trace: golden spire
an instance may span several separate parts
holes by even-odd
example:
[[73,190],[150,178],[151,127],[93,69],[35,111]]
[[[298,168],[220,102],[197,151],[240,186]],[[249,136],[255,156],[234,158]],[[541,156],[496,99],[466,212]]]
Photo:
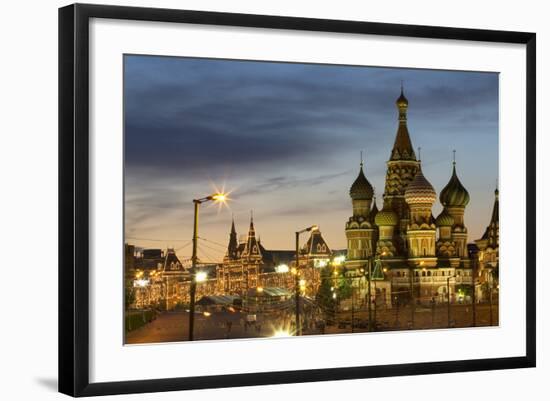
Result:
[[401,85],[401,92],[399,97],[396,101],[396,105],[398,109],[399,121],[398,129],[391,155],[390,160],[416,160],[416,159],[412,145],[408,131],[407,124],[407,117],[408,101],[403,92],[403,85]]

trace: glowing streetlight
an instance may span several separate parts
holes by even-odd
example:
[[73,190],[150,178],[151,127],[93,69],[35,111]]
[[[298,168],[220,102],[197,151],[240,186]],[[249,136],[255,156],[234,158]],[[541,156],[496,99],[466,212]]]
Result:
[[296,267],[295,282],[295,296],[296,308],[295,312],[296,328],[296,334],[297,336],[301,335],[300,309],[300,293],[299,268],[299,238],[300,234],[311,231],[318,231],[318,225],[313,225],[306,228],[295,232],[296,255],[296,262],[295,269]]
[[285,264],[282,264],[275,267],[275,271],[278,273],[288,273],[290,269],[289,270],[289,266]]
[[225,202],[227,199],[227,195],[222,193],[218,193],[218,194],[211,195],[212,200],[214,200],[220,202]]
[[333,265],[335,266],[339,266],[343,264],[346,259],[347,258],[343,255],[340,255],[333,258]]
[[276,330],[272,336],[272,338],[280,338],[291,337],[291,334],[286,330],[278,329],[280,330]]
[[195,281],[198,282],[202,282],[206,281],[208,277],[208,273],[204,271],[197,271],[195,275]]
[[207,277],[204,272],[197,272],[196,267],[198,258],[197,254],[198,236],[198,224],[199,208],[201,204],[211,201],[217,202],[223,204],[229,199],[227,194],[221,191],[205,197],[193,200],[194,208],[194,228],[193,235],[192,266],[191,270],[190,295],[189,331],[189,335],[188,337],[189,341],[193,341],[193,340],[195,305],[195,298],[197,282],[204,281]]

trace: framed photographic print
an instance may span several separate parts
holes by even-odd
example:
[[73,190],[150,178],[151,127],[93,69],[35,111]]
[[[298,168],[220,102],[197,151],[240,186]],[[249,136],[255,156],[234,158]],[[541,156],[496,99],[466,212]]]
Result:
[[529,367],[535,366],[535,33],[529,33],[207,12],[76,4],[59,9],[59,139],[60,143],[59,388],[64,394],[83,396]]

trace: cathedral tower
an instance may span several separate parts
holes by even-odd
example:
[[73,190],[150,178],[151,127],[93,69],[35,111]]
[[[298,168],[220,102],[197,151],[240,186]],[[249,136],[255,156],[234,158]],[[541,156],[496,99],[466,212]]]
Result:
[[365,176],[363,170],[363,162],[361,162],[358,176],[352,185],[349,192],[352,202],[353,214],[348,220],[346,224],[347,250],[347,260],[346,265],[352,269],[364,268],[368,262],[368,257],[373,255],[375,228],[370,215],[371,209],[371,205],[374,194],[373,188]]
[[440,194],[440,201],[444,208],[453,218],[453,224],[451,228],[451,236],[456,245],[456,256],[462,259],[468,259],[467,246],[467,229],[464,224],[464,216],[465,208],[469,202],[470,199],[469,194],[460,181],[456,172],[456,163],[453,159],[453,164],[452,175],[448,183],[443,189]]
[[425,177],[419,165],[419,168],[412,182],[408,185],[404,195],[404,198],[410,209],[410,216],[406,234],[408,245],[408,256],[409,264],[416,266],[420,264],[426,267],[435,267],[437,263],[435,249],[436,227],[434,219],[432,215],[432,206],[436,199],[436,193],[433,187]]
[[394,230],[394,242],[398,248],[397,251],[401,256],[406,256],[406,232],[409,216],[409,209],[404,197],[405,191],[408,185],[414,178],[419,168],[419,163],[414,152],[408,130],[407,123],[407,119],[408,101],[404,95],[403,90],[401,86],[401,93],[396,102],[396,106],[398,110],[398,127],[395,140],[387,166],[384,195],[385,204],[388,201],[388,207],[397,214],[399,221]]
[[397,215],[391,208],[390,202],[385,199],[384,198],[383,209],[377,213],[375,217],[375,223],[378,227],[378,238],[376,250],[376,254],[383,258],[392,258],[397,256],[397,250],[394,241],[394,230],[399,221],[399,219]]

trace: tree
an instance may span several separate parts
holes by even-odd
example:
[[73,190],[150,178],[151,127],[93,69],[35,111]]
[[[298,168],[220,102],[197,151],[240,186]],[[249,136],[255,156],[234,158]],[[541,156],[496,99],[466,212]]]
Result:
[[316,302],[319,307],[323,312],[325,319],[329,320],[334,318],[336,302],[333,296],[334,292],[334,285],[330,269],[327,265],[321,272],[321,280],[320,285],[318,291],[316,295]]
[[338,292],[338,297],[341,299],[346,299],[351,298],[352,294],[352,279],[344,276],[338,278],[338,286],[337,284]]
[[125,289],[125,309],[128,310],[131,304],[133,304],[135,301],[135,294],[132,287],[131,287],[127,285]]

